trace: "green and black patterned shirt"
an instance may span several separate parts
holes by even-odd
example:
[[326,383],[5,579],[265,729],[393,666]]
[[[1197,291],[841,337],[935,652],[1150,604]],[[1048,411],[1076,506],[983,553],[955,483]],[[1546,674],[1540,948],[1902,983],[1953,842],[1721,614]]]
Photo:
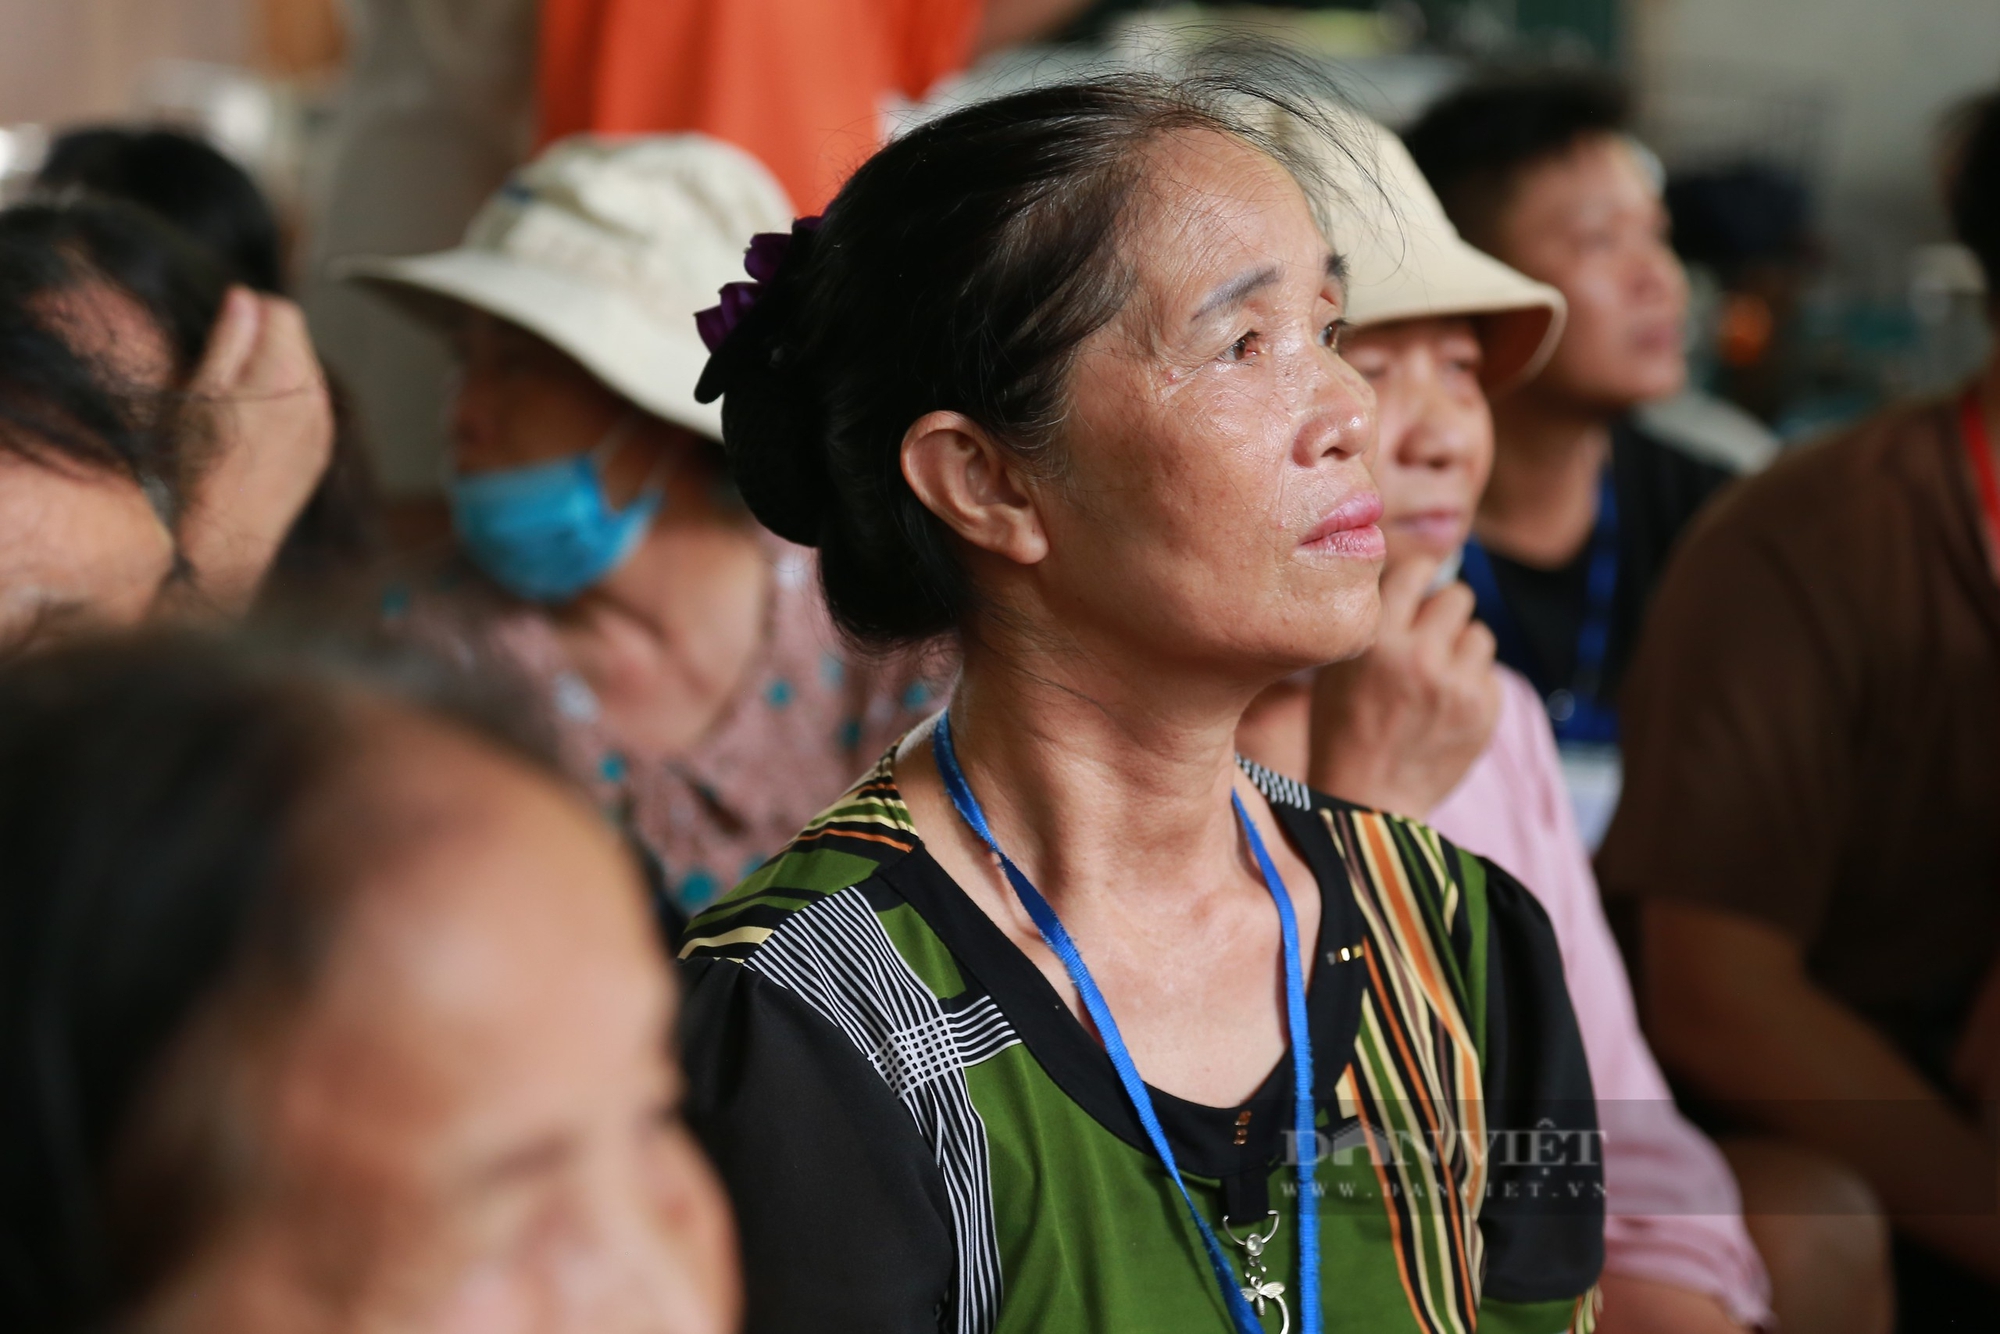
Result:
[[[1228,1331],[1231,1327],[1198,1233],[1127,1103],[1109,1059],[1033,964],[942,870],[917,837],[887,760],[691,928],[684,952],[690,1120],[716,1159],[738,1210],[752,1334],[970,1334],[1066,1331]],[[1424,825],[1343,804],[1246,764],[1318,884],[1323,904],[1308,1006],[1316,1063],[1316,1182],[1327,1331],[1550,1334],[1591,1328],[1602,1249],[1602,1186],[1591,1088],[1551,928],[1530,894],[1498,868],[1448,844]],[[1281,1060],[1260,1092],[1240,1107],[1203,1107],[1155,1090],[1152,1096],[1190,1190],[1212,1224],[1280,1216],[1265,1275],[1295,1294],[1297,1190],[1289,1060]]]

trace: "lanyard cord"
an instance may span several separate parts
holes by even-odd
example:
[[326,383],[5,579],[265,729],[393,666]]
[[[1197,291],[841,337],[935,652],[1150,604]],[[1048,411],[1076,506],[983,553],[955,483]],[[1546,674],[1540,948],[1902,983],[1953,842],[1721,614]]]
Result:
[[1974,477],[1983,515],[1988,548],[1988,565],[2000,575],[2000,479],[1996,479],[1995,468],[1978,389],[1976,385],[1966,391],[1960,402],[1960,424],[1961,434]]
[[[1544,700],[1559,743],[1615,743],[1618,738],[1617,714],[1600,699],[1610,642],[1619,572],[1619,517],[1611,467],[1607,465],[1600,478],[1598,511],[1589,546],[1584,615],[1578,631],[1572,689],[1552,684]],[[1491,557],[1476,540],[1468,540],[1463,554],[1462,575],[1475,592],[1478,614],[1495,633],[1501,660],[1532,676],[1536,660],[1501,591]]]
[[[1045,897],[1001,850],[956,758],[948,709],[938,718],[933,737],[935,758],[956,810],[996,859],[1045,943],[1061,960],[1101,1038],[1120,1081],[1153,1148],[1180,1195],[1200,1235],[1235,1328],[1239,1334],[1262,1334],[1262,1323],[1252,1311],[1213,1230],[1196,1207],[1185,1184],[1148,1092],[1110,1011],[1072,938]],[[1296,919],[1284,885],[1240,799],[1232,792],[1232,803],[1279,912],[1294,1080],[1295,1116],[1294,1157],[1298,1176],[1299,1303],[1304,1334],[1320,1334],[1322,1323],[1319,1290],[1319,1220],[1314,1185],[1316,1151],[1313,1068]]]

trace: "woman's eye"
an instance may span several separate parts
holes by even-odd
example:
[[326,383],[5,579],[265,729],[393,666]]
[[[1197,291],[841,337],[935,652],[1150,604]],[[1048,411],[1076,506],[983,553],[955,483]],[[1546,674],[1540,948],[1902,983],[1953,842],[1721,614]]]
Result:
[[1254,347],[1258,336],[1256,331],[1248,331],[1230,345],[1223,355],[1223,360],[1231,362],[1240,362],[1247,359]]
[[1337,319],[1326,324],[1320,332],[1320,341],[1323,346],[1331,350],[1338,351],[1348,325],[1345,320]]

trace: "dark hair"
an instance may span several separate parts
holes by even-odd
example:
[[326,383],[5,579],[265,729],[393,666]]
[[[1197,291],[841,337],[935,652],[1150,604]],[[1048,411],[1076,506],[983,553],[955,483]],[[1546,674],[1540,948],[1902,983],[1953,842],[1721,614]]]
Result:
[[1623,134],[1629,127],[1629,102],[1623,87],[1602,77],[1571,71],[1547,71],[1480,78],[1433,105],[1404,135],[1405,142],[1457,229],[1472,243],[1491,250],[1501,217],[1521,176],[1529,169],[1569,151],[1583,138]]
[[182,637],[61,649],[0,670],[0,1326],[20,1334],[104,1328],[145,1300],[189,1258],[234,1199],[227,1082],[250,1034],[284,1022],[309,991],[348,894],[382,839],[351,819],[387,821],[341,779],[365,742],[356,703],[383,697],[442,712],[518,754],[542,755],[543,743],[506,729],[519,710],[480,704],[436,664],[374,648],[258,649]]
[[74,129],[57,137],[33,183],[40,189],[74,188],[142,205],[179,227],[224,263],[233,280],[274,295],[284,290],[279,222],[269,202],[246,171],[203,140],[173,129],[106,126]]
[[913,494],[900,472],[900,444],[908,426],[930,410],[963,412],[1036,467],[1055,472],[1069,371],[1079,344],[1117,315],[1134,282],[1118,246],[1151,141],[1170,133],[1208,130],[1250,143],[1314,184],[1307,196],[1324,201],[1330,189],[1295,144],[1302,130],[1346,148],[1327,89],[1301,67],[1260,51],[1254,75],[1239,52],[1210,52],[1204,69],[1183,78],[1129,73],[1045,87],[962,108],[917,128],[876,153],[844,186],[817,227],[799,226],[777,272],[709,364],[697,393],[706,401],[723,394],[724,442],[737,485],[756,517],[783,538],[819,548],[821,577],[832,615],[852,637],[878,645],[920,641],[963,626],[973,595],[947,529]]
[[164,509],[180,493],[187,463],[178,393],[128,383],[112,366],[77,349],[54,306],[59,297],[103,283],[132,298],[169,343],[176,389],[194,371],[227,286],[226,276],[208,255],[162,220],[134,205],[112,200],[81,200],[65,204],[27,203],[0,211],[0,447],[45,463],[65,462],[124,473],[150,490]]
[[[62,198],[33,198],[0,212],[0,446],[48,463],[52,454],[86,466],[123,472],[147,488],[164,520],[174,524],[211,456],[198,405],[186,395],[233,278],[210,251],[148,208],[104,195],[76,195]],[[276,579],[299,589],[365,563],[380,547],[380,499],[343,396],[335,393],[336,436],[331,463],[276,557]],[[131,297],[166,341],[172,358],[171,383],[165,388],[127,384],[109,367],[76,351],[69,331],[51,317],[50,300],[101,282]]]
[[1946,201],[1955,237],[1976,255],[1986,279],[1989,308],[2000,312],[2000,90],[1979,97],[1958,113],[1947,171]]
[[1672,222],[1674,248],[1683,260],[1709,268],[1726,285],[1736,284],[1747,269],[1764,264],[1798,265],[1810,258],[1813,250],[1810,198],[1805,182],[1789,170],[1757,162],[1742,162],[1677,174],[1668,180],[1663,196]]
[[[269,201],[246,170],[202,139],[171,129],[104,126],[71,130],[57,138],[35,180],[36,189],[49,193],[78,191],[137,204],[166,220],[219,261],[231,280],[269,294],[284,294],[281,227]],[[366,566],[382,547],[381,498],[346,394],[331,381],[337,430],[328,469],[278,552],[273,571],[274,583],[293,590],[313,589]]]

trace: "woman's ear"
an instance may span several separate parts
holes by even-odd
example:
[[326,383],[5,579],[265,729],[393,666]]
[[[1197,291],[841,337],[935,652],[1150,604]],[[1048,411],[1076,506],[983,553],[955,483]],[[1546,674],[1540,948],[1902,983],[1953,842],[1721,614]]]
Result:
[[959,412],[936,411],[919,418],[905,433],[900,454],[903,475],[922,504],[969,544],[1026,566],[1038,563],[1048,555],[1049,545],[1033,491],[1027,486],[1020,462],[984,429]]

